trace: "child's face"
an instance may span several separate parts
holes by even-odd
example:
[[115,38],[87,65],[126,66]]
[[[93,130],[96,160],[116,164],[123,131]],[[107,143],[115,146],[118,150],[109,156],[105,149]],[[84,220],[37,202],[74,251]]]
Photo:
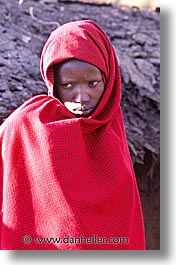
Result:
[[66,61],[60,64],[54,65],[54,92],[56,97],[62,101],[66,108],[78,117],[86,117],[90,116],[95,109],[99,102],[103,94],[104,90],[104,83],[102,77],[101,71],[96,67],[90,64],[85,62],[72,59],[73,60]]

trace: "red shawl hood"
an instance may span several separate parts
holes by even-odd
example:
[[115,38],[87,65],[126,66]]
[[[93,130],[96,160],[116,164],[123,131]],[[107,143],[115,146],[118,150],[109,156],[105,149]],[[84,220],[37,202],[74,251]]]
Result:
[[[31,98],[20,107],[2,124],[0,132],[1,156],[1,198],[2,203],[1,220],[1,249],[96,249],[117,249],[132,250],[145,249],[143,219],[137,186],[126,138],[120,104],[121,93],[120,72],[117,59],[113,48],[107,36],[101,28],[94,22],[86,20],[67,23],[52,32],[43,49],[41,60],[41,73],[48,90],[48,96],[42,95]],[[57,99],[53,95],[53,64],[73,58],[87,62],[94,65],[102,71],[105,84],[105,92],[98,106],[92,115],[87,118],[77,118]]]

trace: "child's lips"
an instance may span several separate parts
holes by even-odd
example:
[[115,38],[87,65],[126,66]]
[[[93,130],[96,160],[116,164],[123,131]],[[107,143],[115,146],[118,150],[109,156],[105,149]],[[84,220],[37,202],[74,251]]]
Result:
[[65,102],[64,104],[66,108],[74,114],[79,116],[86,117],[93,111],[94,107],[92,105],[86,104],[77,103],[69,102]]
[[83,106],[73,109],[74,113],[78,115],[85,116],[87,115],[92,111],[93,107],[88,107]]

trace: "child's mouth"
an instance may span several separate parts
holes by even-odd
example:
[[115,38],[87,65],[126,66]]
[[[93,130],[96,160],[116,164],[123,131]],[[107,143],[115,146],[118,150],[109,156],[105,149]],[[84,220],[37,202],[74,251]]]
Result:
[[78,115],[83,116],[83,117],[88,115],[92,110],[92,107],[86,108],[88,107],[83,106],[73,109],[73,113],[76,115]]

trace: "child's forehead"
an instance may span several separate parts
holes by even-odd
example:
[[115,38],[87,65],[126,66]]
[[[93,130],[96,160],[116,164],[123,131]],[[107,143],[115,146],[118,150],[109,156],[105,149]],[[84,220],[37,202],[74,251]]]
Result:
[[85,61],[83,61],[75,59],[69,59],[71,60],[67,60],[62,62],[55,65],[54,64],[54,68],[57,70],[61,70],[60,69],[76,71],[77,69],[82,70],[82,69],[97,72],[95,71],[101,72],[101,70],[96,66]]
[[82,61],[74,60],[75,61],[71,60],[57,65],[54,71],[55,74],[63,80],[67,79],[72,80],[83,79],[89,81],[93,79],[91,78],[101,78],[102,75],[100,70],[96,67],[93,65]]

